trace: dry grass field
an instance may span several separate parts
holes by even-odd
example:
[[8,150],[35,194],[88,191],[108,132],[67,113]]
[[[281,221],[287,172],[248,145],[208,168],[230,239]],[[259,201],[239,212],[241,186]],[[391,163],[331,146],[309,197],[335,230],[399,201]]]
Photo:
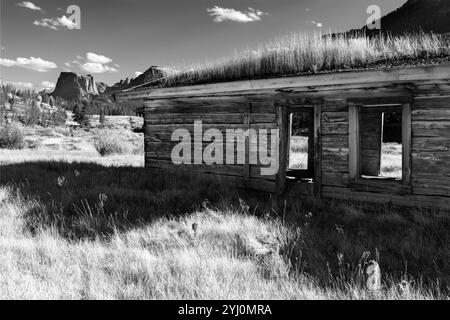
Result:
[[[269,195],[240,190],[214,180],[194,177],[185,172],[170,173],[143,169],[132,154],[101,156],[93,151],[79,150],[66,151],[62,150],[35,149],[1,150],[0,187],[0,298],[55,299],[449,299],[450,221],[422,211],[412,212],[386,207],[375,210],[368,207],[356,208],[346,203],[305,203],[298,199],[287,199],[284,210],[280,213],[272,209]],[[382,289],[377,293],[365,289],[362,271],[366,262],[377,258],[382,270]],[[88,134],[79,132],[73,136]]]

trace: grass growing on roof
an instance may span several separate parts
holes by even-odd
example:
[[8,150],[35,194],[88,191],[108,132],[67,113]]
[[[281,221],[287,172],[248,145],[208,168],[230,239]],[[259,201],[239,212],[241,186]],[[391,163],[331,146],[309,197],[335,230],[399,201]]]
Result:
[[262,45],[255,49],[237,53],[233,57],[212,63],[208,63],[176,73],[163,80],[163,86],[172,86],[252,79],[291,76],[312,73],[396,66],[401,65],[411,65],[438,60],[448,60],[450,53],[450,42],[448,38],[439,35],[422,33],[399,36],[388,36],[369,38],[364,36],[356,37],[339,36],[335,37],[325,37],[321,34],[311,34],[293,33]]

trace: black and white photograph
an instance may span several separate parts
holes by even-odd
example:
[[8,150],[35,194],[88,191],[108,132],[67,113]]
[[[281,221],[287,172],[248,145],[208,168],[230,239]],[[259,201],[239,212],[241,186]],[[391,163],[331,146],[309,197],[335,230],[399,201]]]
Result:
[[0,300],[136,300],[165,304],[164,314],[190,319],[276,316],[303,300],[450,300],[450,0],[31,0],[0,0]]

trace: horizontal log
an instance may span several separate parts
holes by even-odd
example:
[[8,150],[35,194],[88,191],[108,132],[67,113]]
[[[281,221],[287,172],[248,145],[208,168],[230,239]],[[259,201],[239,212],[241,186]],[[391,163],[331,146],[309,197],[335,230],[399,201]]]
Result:
[[349,126],[348,122],[336,122],[334,123],[322,123],[322,134],[327,134],[344,135],[348,135],[349,131]]
[[417,176],[412,178],[412,186],[413,194],[436,195],[446,196],[450,197],[450,178],[446,177],[443,179],[439,179],[439,177],[431,178],[429,179],[420,177],[419,179]]
[[292,181],[292,182],[288,181],[287,188],[287,193],[285,193],[289,196],[290,195],[297,197],[302,196],[302,199],[307,198],[312,198],[314,195],[314,183],[305,183],[296,181]]
[[433,110],[440,109],[448,109],[449,103],[449,99],[450,99],[447,95],[446,97],[435,97],[427,99],[421,99],[417,97],[416,96],[415,102],[414,102],[412,111],[420,110],[435,109]]
[[449,164],[450,159],[448,158],[441,160],[437,160],[423,159],[416,157],[413,153],[412,160],[412,170],[413,174],[419,174],[433,172],[437,174],[448,174],[450,171]]
[[347,156],[348,158],[349,150],[348,148],[334,147],[330,147],[323,145],[322,148],[322,155],[327,156],[334,156],[339,157],[342,159],[346,159]]
[[349,181],[349,176],[348,172],[341,173],[333,172],[322,171],[322,185],[335,186],[340,186],[345,187],[348,185]]
[[[426,110],[418,109],[411,111],[412,120],[413,122],[420,121],[450,121],[450,110],[446,109],[424,109]],[[450,102],[447,104],[450,105]]]
[[[147,158],[145,162],[146,167],[169,169],[184,169],[193,172],[205,173],[222,175],[227,176],[232,176],[243,177],[245,169],[243,165],[216,165],[218,164],[208,165],[204,164],[198,165],[193,164],[189,165],[185,164],[176,165],[170,161],[159,160]],[[275,181],[277,175],[261,175],[261,168],[257,166],[251,165],[250,168],[250,178],[260,179],[265,180],[271,181]]]
[[[212,129],[216,129],[222,132],[225,137],[227,130],[236,130],[241,129],[245,132],[249,127],[256,130],[259,135],[259,130],[267,129],[269,134],[271,129],[277,129],[278,127],[276,123],[252,124],[248,125],[242,124],[214,124],[202,123],[202,130],[203,134],[206,130]],[[149,135],[165,133],[171,133],[178,129],[182,129],[187,130],[191,133],[191,138],[193,138],[194,128],[194,124],[193,123],[189,124],[163,124],[165,125],[157,124],[158,125],[150,124],[146,124],[145,129],[146,135]]]
[[[216,105],[172,105],[168,104],[162,105],[158,103],[153,102],[145,102],[145,117],[150,116],[153,114],[181,114],[204,113],[202,114],[213,113],[217,114],[220,113],[237,113],[248,112],[250,111],[250,107],[248,103],[236,104],[219,103]],[[251,109],[253,113],[270,113],[275,114],[275,110],[273,106],[268,105],[264,104],[255,104],[257,105],[252,105]]]
[[442,197],[421,195],[397,195],[386,193],[356,192],[349,189],[340,187],[324,186],[322,189],[322,194],[324,198],[355,201],[360,202],[377,203],[385,205],[390,203],[394,205],[408,207],[413,207],[417,209],[423,208],[440,210],[450,212],[450,198],[446,197]]
[[380,178],[368,179],[364,179],[362,178],[357,181],[351,182],[348,185],[351,190],[355,191],[359,191],[375,193],[381,193],[398,194],[402,195],[411,194],[411,187],[402,185],[400,181],[391,181]]
[[341,173],[348,173],[349,171],[349,166],[348,162],[342,162],[338,163],[328,160],[323,160],[322,163],[322,169],[323,171]]
[[[243,124],[247,116],[247,113],[239,113],[231,114],[225,113],[221,114],[209,113],[203,114],[199,113],[191,114],[148,114],[145,120],[147,125],[168,124],[191,124],[195,121],[202,121],[202,123],[211,124]],[[250,123],[276,123],[276,114],[265,114],[254,113],[250,115]]]
[[322,106],[322,112],[347,112],[348,114],[348,107],[347,102],[345,98],[341,98],[339,99],[325,99]]
[[322,112],[322,119],[321,121],[325,123],[340,122],[340,123],[347,122],[348,122],[348,112],[344,111],[345,112]]
[[416,138],[421,137],[425,138],[426,137],[432,138],[441,137],[446,137],[448,140],[449,134],[449,129],[447,128],[432,128],[416,127],[414,123],[412,126],[412,136],[413,140]]
[[444,95],[450,95],[450,82],[447,78],[446,80],[436,80],[432,81],[429,83],[425,83],[416,85],[414,92],[416,96],[414,101],[420,101],[421,98],[427,98],[431,96],[433,96],[433,100],[435,96]]
[[363,105],[372,105],[395,104],[399,104],[412,103],[414,102],[414,98],[412,94],[407,92],[403,94],[399,95],[398,92],[394,92],[384,91],[382,95],[376,96],[376,92],[371,92],[372,95],[370,95],[359,97],[352,97],[347,99],[348,104]]
[[323,147],[337,147],[348,148],[349,146],[349,139],[348,135],[341,135],[327,134],[323,134],[321,137],[321,142]]

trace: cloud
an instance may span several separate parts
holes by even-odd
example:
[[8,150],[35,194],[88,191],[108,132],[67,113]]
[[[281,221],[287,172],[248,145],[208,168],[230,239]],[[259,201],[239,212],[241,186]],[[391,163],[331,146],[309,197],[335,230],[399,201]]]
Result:
[[134,74],[135,77],[137,77],[142,74],[142,72],[136,71]]
[[33,70],[40,72],[48,72],[49,70],[57,68],[57,65],[53,62],[44,60],[39,57],[39,58],[32,57],[28,58],[17,57],[16,60],[6,59],[0,59],[0,65],[7,66],[5,67],[10,67],[14,66],[21,67]]
[[41,84],[42,87],[46,89],[53,89],[55,88],[55,84],[54,82],[46,81],[42,81]]
[[87,72],[92,73],[97,73],[114,72],[118,72],[118,70],[113,67],[110,67],[106,65],[101,64],[101,63],[88,62],[80,65],[81,69]]
[[310,23],[314,24],[316,27],[321,28],[322,28],[323,24],[320,22],[314,21],[310,21]]
[[47,27],[54,30],[58,30],[58,27],[61,27],[66,28],[70,30],[79,29],[79,28],[78,24],[74,22],[69,19],[64,15],[62,17],[58,18],[45,18],[38,20],[34,20],[33,24],[38,26]]
[[7,66],[5,67],[10,67],[16,65],[16,61],[15,60],[7,59],[0,58],[0,65]]
[[306,12],[310,12],[312,10],[308,8],[305,9]]
[[71,62],[66,62],[65,65],[67,68],[71,68],[75,66],[79,66],[79,68],[85,72],[93,73],[118,72],[119,65],[114,63],[112,67],[107,64],[112,63],[112,59],[104,55],[98,54],[91,52],[87,52],[85,56],[77,55],[76,59]]
[[17,6],[27,8],[31,10],[38,11],[44,12],[43,11],[42,9],[31,2],[27,1],[23,1],[23,2],[18,3]]
[[86,58],[88,62],[102,64],[106,64],[112,62],[112,59],[103,55],[96,54],[91,52],[87,52],[89,53],[86,53]]
[[260,21],[262,16],[269,14],[250,7],[249,6],[248,11],[239,11],[234,9],[226,8],[222,8],[218,6],[215,6],[211,8],[207,8],[207,12],[214,17],[214,21],[219,23],[225,21],[232,21],[242,23],[247,23],[251,22]]

